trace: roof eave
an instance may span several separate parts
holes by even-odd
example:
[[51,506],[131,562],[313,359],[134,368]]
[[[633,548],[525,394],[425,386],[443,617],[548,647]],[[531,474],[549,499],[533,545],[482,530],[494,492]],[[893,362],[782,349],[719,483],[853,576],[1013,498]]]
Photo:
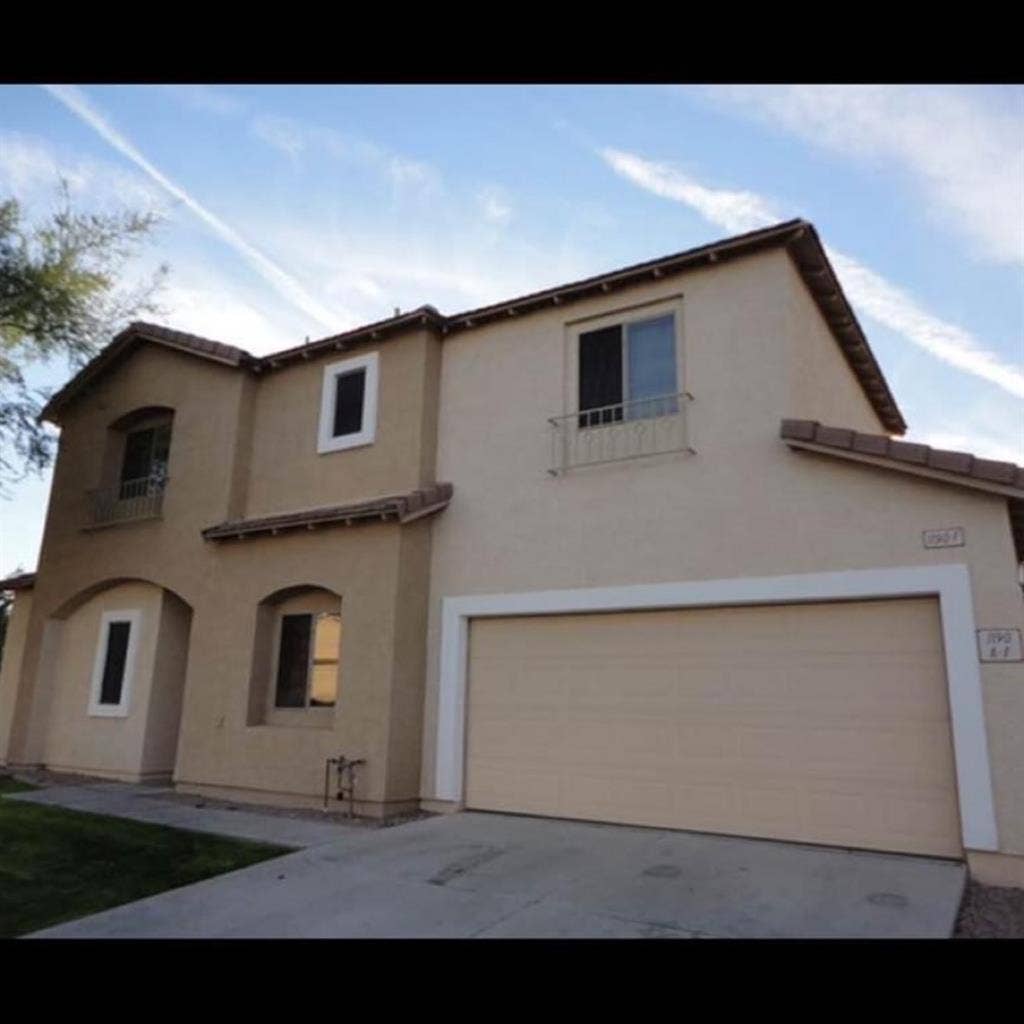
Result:
[[904,435],[907,425],[854,311],[845,294],[814,226],[805,220],[787,245],[787,250],[848,363],[884,426],[891,434]]

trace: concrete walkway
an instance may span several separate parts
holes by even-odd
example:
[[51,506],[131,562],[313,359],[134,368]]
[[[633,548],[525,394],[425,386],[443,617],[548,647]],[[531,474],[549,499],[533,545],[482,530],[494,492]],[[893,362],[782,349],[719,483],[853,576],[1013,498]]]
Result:
[[469,812],[377,830],[348,830],[344,838],[36,933],[53,937],[950,937],[964,884],[964,866],[952,862],[688,833]]
[[318,821],[241,809],[229,810],[222,806],[208,805],[200,796],[184,800],[167,788],[111,782],[49,786],[39,790],[7,795],[5,799],[63,807],[68,809],[128,818],[149,823],[269,843],[298,849],[337,841],[352,832],[362,832],[366,827],[329,820]]

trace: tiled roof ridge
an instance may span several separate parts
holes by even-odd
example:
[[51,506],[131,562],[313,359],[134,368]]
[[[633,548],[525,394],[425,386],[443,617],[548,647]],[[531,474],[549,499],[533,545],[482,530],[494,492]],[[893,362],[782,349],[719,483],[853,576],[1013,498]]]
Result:
[[1014,463],[982,458],[968,452],[940,449],[921,443],[898,440],[883,434],[868,433],[847,428],[823,425],[819,421],[798,419],[782,419],[780,435],[783,439],[805,442],[862,455],[885,459],[977,480],[1021,489],[1024,497],[1024,468]]

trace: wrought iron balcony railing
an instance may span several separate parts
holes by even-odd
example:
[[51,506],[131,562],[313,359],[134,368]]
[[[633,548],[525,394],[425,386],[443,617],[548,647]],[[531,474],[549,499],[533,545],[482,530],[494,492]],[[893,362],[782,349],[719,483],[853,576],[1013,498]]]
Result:
[[168,482],[166,477],[149,476],[120,482],[114,486],[90,491],[91,525],[101,525],[115,522],[156,517],[161,516],[163,497]]
[[573,468],[679,451],[693,451],[689,441],[687,426],[687,405],[693,398],[687,391],[675,394],[635,400],[550,418],[552,445],[552,459],[549,473],[557,475]]

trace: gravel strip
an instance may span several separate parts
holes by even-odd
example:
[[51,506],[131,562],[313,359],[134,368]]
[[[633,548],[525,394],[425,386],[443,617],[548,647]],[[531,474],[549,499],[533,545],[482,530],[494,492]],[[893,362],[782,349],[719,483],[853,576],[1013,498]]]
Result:
[[954,933],[954,938],[1024,938],[1024,889],[989,886],[968,879]]
[[[329,820],[338,824],[359,828],[377,829],[391,827],[434,816],[430,812],[416,811],[381,819],[370,817],[349,818],[343,805],[338,803],[325,813],[322,809],[243,802],[236,802],[200,795],[178,792],[164,785],[153,784],[151,798],[194,807],[206,807],[225,810],[241,810],[278,817],[319,822]],[[51,771],[46,769],[6,770],[8,774],[24,782],[41,787],[110,784],[113,780],[100,777]]]

